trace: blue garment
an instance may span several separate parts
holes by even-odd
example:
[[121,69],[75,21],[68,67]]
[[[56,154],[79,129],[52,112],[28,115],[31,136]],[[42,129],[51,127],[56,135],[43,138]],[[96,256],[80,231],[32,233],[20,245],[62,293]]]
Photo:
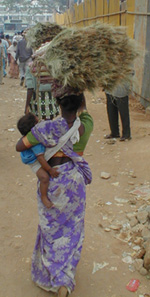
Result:
[[20,153],[21,159],[24,164],[30,164],[34,163],[37,159],[37,156],[41,154],[44,154],[45,150],[45,146],[40,143],[28,149],[23,151]]
[[7,59],[7,49],[6,44],[2,42],[2,43],[4,50],[3,63],[3,76],[5,77],[7,74],[6,69],[5,71],[6,67],[6,64],[5,59]]
[[3,57],[3,76],[5,77],[7,74],[6,69],[5,71],[6,67],[5,64],[6,66],[5,62],[5,59]]

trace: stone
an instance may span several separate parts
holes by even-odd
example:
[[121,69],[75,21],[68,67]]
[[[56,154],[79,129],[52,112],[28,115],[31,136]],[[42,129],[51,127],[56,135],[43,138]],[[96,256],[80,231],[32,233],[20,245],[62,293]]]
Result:
[[105,232],[109,232],[112,231],[108,228],[105,228],[104,230]]
[[101,178],[104,179],[109,179],[111,177],[110,173],[105,172],[101,172]]
[[143,259],[146,251],[145,250],[143,247],[142,249],[137,252],[136,253],[134,257],[136,259]]
[[119,231],[122,227],[122,225],[110,225],[109,228],[115,231]]
[[147,245],[146,250],[146,252],[144,258],[144,268],[147,268],[145,269],[150,270],[150,245]]
[[150,244],[150,240],[149,238],[146,242],[145,247],[146,250],[149,249]]
[[124,204],[129,202],[129,200],[127,199],[116,197],[113,199],[118,203]]
[[140,251],[141,249],[142,248],[138,245],[136,245],[132,247],[134,251]]
[[133,227],[137,225],[138,224],[138,220],[134,217],[130,220],[130,226]]
[[148,272],[143,266],[139,271],[141,275],[145,276],[146,274],[147,276]]
[[131,264],[133,263],[133,260],[131,256],[127,256],[122,259],[122,260],[124,263]]
[[150,115],[150,107],[149,105],[146,109],[146,114],[149,115]]
[[141,271],[140,270],[143,266],[143,260],[141,259],[136,259],[134,263],[134,267],[137,271]]
[[134,182],[132,181],[128,181],[129,186],[130,185],[134,185]]
[[145,225],[142,231],[142,234],[144,241],[148,241],[146,240],[150,239],[150,231]]
[[130,197],[129,203],[132,205],[135,205],[136,203],[136,198],[134,197]]
[[135,212],[133,213],[127,213],[126,217],[130,220],[134,218],[136,218],[136,213]]
[[148,221],[148,212],[144,210],[145,211],[142,211],[138,212],[137,217],[138,221],[143,224],[146,223],[147,219]]
[[107,144],[111,145],[116,143],[116,139],[114,137],[113,139],[109,139],[107,140]]
[[145,210],[148,212],[150,218],[150,206],[147,206]]
[[132,228],[132,231],[136,233],[141,233],[144,227],[144,225],[142,224],[138,224]]
[[140,245],[143,243],[143,238],[141,237],[136,237],[134,241],[135,244]]

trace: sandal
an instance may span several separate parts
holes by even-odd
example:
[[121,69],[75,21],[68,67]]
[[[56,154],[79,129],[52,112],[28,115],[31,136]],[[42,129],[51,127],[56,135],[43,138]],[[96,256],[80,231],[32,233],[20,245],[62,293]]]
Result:
[[130,136],[128,137],[121,137],[120,140],[122,142],[128,140],[128,141],[132,139]]
[[104,139],[108,139],[117,138],[121,137],[119,135],[115,136],[111,135],[113,134],[107,134],[109,135],[104,135]]

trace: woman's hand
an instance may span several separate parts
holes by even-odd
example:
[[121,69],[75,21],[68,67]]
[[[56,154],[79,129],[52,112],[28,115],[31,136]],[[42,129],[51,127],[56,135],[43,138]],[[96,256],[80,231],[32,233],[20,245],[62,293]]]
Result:
[[50,168],[52,169],[48,169],[50,170],[48,171],[51,177],[54,178],[59,176],[59,172],[56,170],[59,168]]

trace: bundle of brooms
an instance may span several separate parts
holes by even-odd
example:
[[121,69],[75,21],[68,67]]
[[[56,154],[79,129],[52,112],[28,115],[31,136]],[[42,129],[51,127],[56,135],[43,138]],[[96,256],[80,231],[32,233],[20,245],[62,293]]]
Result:
[[25,37],[27,41],[27,47],[30,47],[34,49],[38,49],[41,45],[43,43],[51,41],[53,38],[63,30],[63,27],[60,26],[56,24],[48,22],[44,23],[38,23],[25,32]]
[[87,90],[91,91],[101,87],[110,90],[123,80],[129,81],[131,78],[131,74],[133,70],[133,63],[135,58],[140,54],[134,41],[127,36],[124,28],[103,24],[98,22],[90,26],[79,29],[73,28],[66,28],[53,39],[46,48],[44,56],[40,60],[45,66],[51,77],[59,81],[64,86],[69,86],[73,88],[78,88],[81,92]]

